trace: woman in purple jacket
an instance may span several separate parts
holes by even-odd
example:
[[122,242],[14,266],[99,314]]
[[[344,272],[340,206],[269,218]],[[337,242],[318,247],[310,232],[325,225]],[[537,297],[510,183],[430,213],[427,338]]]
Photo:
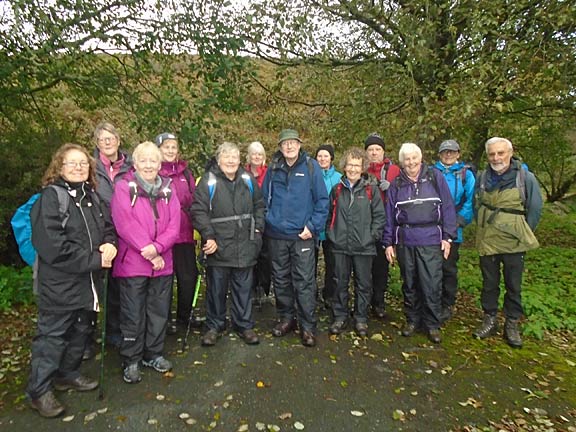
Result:
[[387,194],[386,211],[387,215],[383,238],[386,256],[392,266],[397,256],[403,281],[404,309],[406,317],[406,323],[401,332],[404,337],[412,336],[417,329],[424,328],[428,333],[429,340],[435,343],[441,343],[440,326],[442,283],[442,262],[448,257],[452,240],[456,235],[456,216],[453,201],[447,184],[442,174],[423,163],[421,149],[414,143],[405,143],[400,147],[399,158],[402,169],[400,175],[392,182]]
[[[201,326],[201,322],[191,317],[194,291],[198,274],[196,263],[195,242],[193,236],[193,226],[191,214],[191,208],[196,187],[194,177],[191,172],[186,161],[180,159],[178,140],[173,133],[162,133],[156,137],[155,142],[164,157],[159,174],[163,177],[171,178],[171,188],[178,197],[181,208],[181,218],[179,235],[173,250],[174,271],[177,281],[177,297],[176,324],[185,327],[189,321],[196,327]],[[169,323],[167,330],[168,334],[175,334],[177,329],[175,324]]]
[[170,187],[171,180],[158,175],[161,166],[162,154],[153,142],[144,142],[136,147],[133,156],[135,171],[129,173],[116,185],[111,204],[112,215],[119,239],[119,252],[113,268],[113,276],[119,280],[121,305],[121,327],[123,338],[120,353],[124,361],[123,380],[128,383],[136,383],[141,380],[140,363],[162,373],[170,370],[173,366],[163,355],[164,342],[170,306],[173,271],[172,248],[179,237],[181,219],[180,204],[177,196]]

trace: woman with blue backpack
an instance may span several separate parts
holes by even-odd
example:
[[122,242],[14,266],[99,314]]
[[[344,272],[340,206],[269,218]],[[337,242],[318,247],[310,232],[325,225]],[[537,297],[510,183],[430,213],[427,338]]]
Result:
[[98,387],[98,382],[81,374],[79,370],[87,341],[92,329],[94,312],[100,311],[100,300],[98,294],[103,282],[102,269],[112,268],[112,261],[116,255],[116,237],[107,206],[103,204],[94,189],[96,181],[95,173],[96,169],[95,161],[83,147],[75,144],[65,144],[57,150],[43,178],[43,189],[30,214],[32,227],[32,242],[37,254],[37,274],[36,278],[38,310],[37,332],[32,343],[31,372],[26,391],[32,407],[43,417],[56,417],[64,412],[65,408],[55,396],[53,390],[64,391],[68,390],[89,391]]

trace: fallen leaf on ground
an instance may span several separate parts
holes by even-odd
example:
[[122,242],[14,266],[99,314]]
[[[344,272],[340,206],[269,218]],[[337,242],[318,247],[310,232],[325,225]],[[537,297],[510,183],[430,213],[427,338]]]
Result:
[[354,416],[359,417],[364,415],[364,412],[356,410],[353,410],[349,413]]
[[222,386],[224,382],[221,380],[217,382],[214,385],[214,387],[218,387]]
[[258,381],[256,384],[257,387],[259,388],[263,388],[265,387],[265,383],[262,381]]
[[297,422],[294,423],[294,428],[298,430],[303,430],[305,429],[304,424],[301,424],[303,423],[297,421]]
[[277,417],[282,420],[290,419],[292,417],[292,413],[288,412],[278,415],[280,416]]
[[62,419],[63,422],[71,422],[74,418],[75,416],[73,415],[69,415],[71,416],[67,416]]
[[395,411],[394,409],[392,416],[394,420],[401,421],[405,421],[405,414],[402,410],[396,409]]
[[244,424],[240,426],[237,430],[237,432],[245,432],[249,430],[249,428],[248,424]]
[[190,414],[184,412],[179,414],[179,418],[183,420],[190,418]]

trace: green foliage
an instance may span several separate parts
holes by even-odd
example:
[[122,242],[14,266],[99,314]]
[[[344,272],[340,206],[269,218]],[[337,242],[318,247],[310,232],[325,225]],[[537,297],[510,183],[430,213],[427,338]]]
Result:
[[9,310],[14,306],[20,304],[29,304],[35,301],[32,287],[32,267],[25,267],[24,269],[18,270],[12,267],[0,266],[0,310]]

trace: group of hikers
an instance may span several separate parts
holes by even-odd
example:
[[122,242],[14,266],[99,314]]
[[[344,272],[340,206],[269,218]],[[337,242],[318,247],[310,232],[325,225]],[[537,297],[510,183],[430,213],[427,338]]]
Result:
[[[31,372],[26,392],[32,407],[45,417],[56,417],[65,410],[53,390],[93,391],[99,383],[79,373],[80,363],[94,345],[97,312],[106,304],[106,342],[118,348],[123,361],[123,380],[128,383],[140,383],[142,365],[163,373],[172,369],[172,364],[164,355],[165,336],[187,326],[204,326],[200,344],[212,347],[227,328],[227,304],[231,327],[247,345],[259,344],[252,311],[254,293],[273,294],[278,319],[271,334],[280,338],[298,329],[303,346],[314,347],[317,342],[317,302],[331,310],[330,334],[338,335],[351,326],[358,336],[367,337],[370,312],[376,319],[385,319],[389,266],[399,264],[406,321],[400,333],[407,338],[422,330],[434,344],[441,343],[441,327],[451,318],[458,288],[457,266],[463,227],[477,217],[476,240],[483,280],[481,297],[484,319],[473,335],[481,339],[497,334],[501,268],[504,279],[504,338],[513,347],[523,346],[518,322],[522,315],[521,286],[525,252],[539,245],[533,233],[542,212],[542,197],[535,177],[514,155],[510,140],[494,137],[484,144],[489,165],[477,175],[460,158],[460,144],[452,139],[441,143],[435,165],[423,163],[422,151],[414,142],[401,144],[396,166],[387,155],[384,140],[374,132],[365,139],[364,146],[345,149],[336,168],[333,145],[319,145],[313,158],[302,150],[302,140],[296,129],[281,130],[276,151],[267,164],[265,148],[259,141],[249,144],[245,167],[237,143],[223,142],[197,182],[180,154],[177,135],[165,132],[135,148],[131,156],[120,149],[120,134],[112,124],[105,122],[96,126],[94,156],[78,144],[64,144],[54,155],[43,178],[43,192],[30,213],[33,244],[37,252],[38,318],[36,335],[32,344]],[[201,235],[200,253],[205,256],[206,288],[204,323],[194,315],[192,306],[198,274],[194,229]],[[322,248],[325,268],[323,288],[317,288],[318,258]],[[177,282],[175,322],[171,318],[174,278]]]

